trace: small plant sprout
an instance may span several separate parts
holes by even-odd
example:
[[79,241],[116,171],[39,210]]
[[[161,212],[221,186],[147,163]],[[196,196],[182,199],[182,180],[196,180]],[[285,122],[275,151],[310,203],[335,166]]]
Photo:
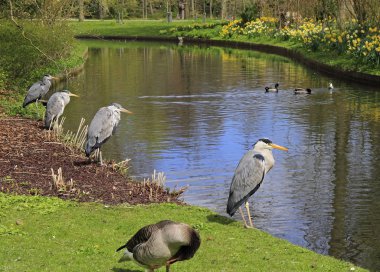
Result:
[[71,191],[74,187],[74,181],[71,179],[66,183],[63,178],[62,172],[62,168],[60,166],[57,171],[57,175],[51,167],[51,170],[53,182],[52,187],[59,191]]

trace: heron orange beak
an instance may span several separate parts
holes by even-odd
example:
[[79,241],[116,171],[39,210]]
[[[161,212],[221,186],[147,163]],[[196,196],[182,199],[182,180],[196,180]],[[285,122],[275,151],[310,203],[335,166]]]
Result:
[[278,145],[271,143],[273,144],[270,144],[271,147],[277,149],[285,151],[288,151],[288,148]]
[[81,96],[71,93],[70,92],[69,96],[79,97]]
[[126,109],[122,108],[121,107],[120,111],[125,113],[132,114],[134,113]]

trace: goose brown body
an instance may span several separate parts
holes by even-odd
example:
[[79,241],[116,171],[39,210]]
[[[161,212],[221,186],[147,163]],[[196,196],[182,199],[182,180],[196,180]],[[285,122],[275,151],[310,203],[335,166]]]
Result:
[[192,258],[200,246],[200,236],[196,231],[186,224],[168,220],[164,220],[154,224],[143,227],[124,245],[117,249],[117,251],[126,248],[124,255],[119,261],[120,262],[130,260],[134,260],[136,263],[150,271],[166,265],[168,272],[170,265],[178,261],[184,261]]

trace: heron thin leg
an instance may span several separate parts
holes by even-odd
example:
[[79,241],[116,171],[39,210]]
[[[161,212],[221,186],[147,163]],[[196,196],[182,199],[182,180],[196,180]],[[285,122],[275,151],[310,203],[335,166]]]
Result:
[[170,272],[170,264],[167,264],[166,267],[166,272]]
[[247,202],[249,201],[245,202],[245,206],[247,210],[248,217],[249,219],[250,225],[253,229],[253,224],[249,208],[249,203]]
[[38,98],[35,102],[36,111],[38,118],[40,118],[38,110],[38,104],[37,106],[38,100]]
[[102,153],[99,148],[99,155],[100,161],[100,165],[103,165],[102,157]]
[[245,225],[245,227],[249,227],[245,218],[245,216],[241,207],[239,207],[239,211],[241,215]]

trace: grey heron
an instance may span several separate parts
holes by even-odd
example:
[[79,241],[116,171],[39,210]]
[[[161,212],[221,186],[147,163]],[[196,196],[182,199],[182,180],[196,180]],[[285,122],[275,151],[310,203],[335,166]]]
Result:
[[[123,108],[120,104],[116,103],[112,103],[111,105],[99,109],[92,120],[89,126],[87,134],[87,140],[85,148],[85,153],[88,158],[95,149],[100,149],[101,145],[105,143],[114,133],[119,123],[120,119],[120,111],[131,114],[133,113]],[[100,163],[102,164],[101,154],[100,156]]]
[[25,107],[29,104],[41,99],[49,90],[51,86],[51,80],[54,79],[59,79],[50,75],[44,75],[41,81],[39,81],[33,84],[29,89],[26,96],[25,96],[23,104],[23,107]]
[[74,94],[67,90],[62,90],[64,91],[54,93],[49,99],[46,106],[45,119],[45,128],[49,129],[52,125],[52,121],[53,122],[59,119],[59,117],[63,114],[65,106],[70,102],[70,96],[79,97],[78,95]]
[[309,88],[306,89],[302,88],[295,88],[294,93],[295,94],[311,94],[311,91],[313,91]]
[[268,86],[270,87],[266,86],[265,88],[265,92],[278,92],[279,83],[275,83],[275,85],[273,86]]
[[253,225],[249,209],[248,199],[258,190],[266,174],[273,166],[275,161],[272,152],[273,148],[286,151],[288,150],[287,148],[274,144],[271,140],[263,138],[265,139],[259,139],[253,146],[241,159],[235,171],[230,187],[229,196],[227,204],[227,213],[231,216],[233,216],[238,208],[244,221],[246,227],[249,227],[243,213],[241,206],[244,202],[246,208],[251,228]]
[[154,224],[143,227],[124,245],[117,249],[116,251],[126,248],[124,255],[120,258],[119,262],[133,260],[139,265],[151,272],[165,265],[166,267],[166,271],[169,272],[170,265],[178,261],[184,261],[192,258],[200,246],[201,241],[198,232],[186,224],[168,220],[164,220]]

